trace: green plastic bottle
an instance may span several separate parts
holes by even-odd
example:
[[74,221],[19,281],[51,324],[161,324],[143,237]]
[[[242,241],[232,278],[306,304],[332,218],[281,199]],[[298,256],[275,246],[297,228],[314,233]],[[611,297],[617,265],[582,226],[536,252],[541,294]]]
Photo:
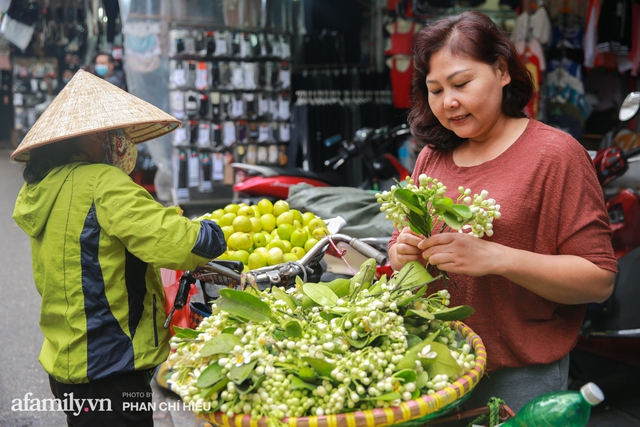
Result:
[[546,393],[530,401],[518,412],[516,416],[503,423],[500,427],[585,427],[589,419],[591,408],[604,400],[604,395],[601,389],[595,384],[590,382],[582,386],[580,391],[570,390]]

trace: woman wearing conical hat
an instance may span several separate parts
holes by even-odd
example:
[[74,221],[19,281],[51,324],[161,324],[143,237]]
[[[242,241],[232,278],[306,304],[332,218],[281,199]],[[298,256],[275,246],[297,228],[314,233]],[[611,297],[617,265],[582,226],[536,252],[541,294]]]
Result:
[[181,122],[152,105],[87,72],[79,71],[43,113],[11,156],[12,160],[26,163],[23,174],[26,181],[18,196],[13,215],[15,221],[31,238],[34,282],[42,298],[40,325],[45,338],[39,360],[49,377],[52,392],[61,402],[70,426],[152,426],[150,378],[156,367],[166,360],[169,351],[167,330],[162,327],[166,319],[164,290],[158,269],[190,270],[220,255],[226,248],[223,232],[214,222],[190,220],[181,216],[175,208],[165,208],[129,177],[137,157],[136,145],[174,130]]

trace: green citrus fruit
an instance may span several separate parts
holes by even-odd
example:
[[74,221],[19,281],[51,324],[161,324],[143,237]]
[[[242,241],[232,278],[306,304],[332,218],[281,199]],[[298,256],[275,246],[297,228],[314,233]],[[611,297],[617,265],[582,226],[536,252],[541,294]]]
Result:
[[318,240],[314,238],[309,238],[305,243],[304,248],[305,252],[309,252],[318,242]]
[[233,204],[233,203],[225,206],[223,209],[225,212],[226,213],[234,213],[234,214],[238,211],[239,207],[239,205],[237,204]]
[[308,224],[309,231],[312,232],[317,228],[323,227],[327,227],[324,221],[320,218],[316,217],[317,218],[312,219]]
[[216,209],[211,213],[211,217],[214,219],[220,219],[225,213],[226,212],[222,209]]
[[241,206],[236,213],[239,216],[244,216],[251,217],[255,216],[255,212],[253,208],[250,206]]
[[246,233],[251,231],[252,229],[252,223],[249,217],[245,216],[235,216],[237,217],[233,220],[232,225],[235,231],[238,231]]
[[290,253],[295,255],[296,256],[298,260],[302,259],[306,253],[306,251],[301,247],[293,247],[290,252]]
[[299,258],[294,254],[290,253],[287,253],[283,254],[283,262],[294,262],[299,260]]
[[226,241],[228,242],[229,238],[235,231],[232,225],[228,225],[226,226],[222,226],[221,229],[222,230]]
[[327,228],[325,227],[321,227],[314,229],[312,232],[312,237],[319,240],[326,236],[330,234]]
[[259,217],[250,217],[251,225],[251,231],[255,233],[258,232],[262,231],[262,223]]
[[230,213],[225,213],[219,220],[219,224],[222,228],[222,226],[232,225],[233,221],[236,217],[235,213],[228,212]]
[[283,257],[284,253],[283,253],[282,249],[281,249],[277,247],[274,247],[269,250],[266,260],[268,265],[275,265],[279,264],[283,262]]
[[276,218],[273,214],[267,213],[269,214],[263,214],[260,218],[260,220],[262,224],[262,229],[268,232],[270,232],[276,228]]
[[240,261],[244,264],[248,264],[248,259],[250,255],[248,251],[246,250],[236,250],[231,257],[231,260]]
[[270,200],[266,199],[261,199],[257,204],[257,206],[259,210],[261,215],[268,214],[272,214],[274,209],[274,205],[273,204]]
[[274,216],[278,217],[281,214],[290,210],[290,207],[288,203],[284,200],[277,200],[273,205],[273,212]]
[[252,270],[264,267],[267,265],[267,261],[265,256],[260,253],[254,251],[254,252],[249,255],[247,264],[250,270]]
[[307,232],[303,229],[295,229],[291,234],[289,240],[294,247],[299,247],[304,248],[304,246],[309,237]]
[[276,220],[276,224],[279,228],[281,224],[288,224],[293,225],[294,219],[294,214],[290,211],[286,211],[288,212],[284,212],[278,216],[277,216]]
[[316,215],[312,212],[304,212],[302,215],[303,221],[302,219],[302,224],[304,225],[308,225],[310,221],[316,218]]
[[277,231],[278,236],[283,240],[289,240],[291,236],[295,230],[295,227],[291,224],[287,223],[283,223],[278,226]]
[[267,238],[264,236],[266,235],[261,232],[255,232],[252,237],[253,241],[253,247],[255,248],[262,247],[266,246],[267,242]]

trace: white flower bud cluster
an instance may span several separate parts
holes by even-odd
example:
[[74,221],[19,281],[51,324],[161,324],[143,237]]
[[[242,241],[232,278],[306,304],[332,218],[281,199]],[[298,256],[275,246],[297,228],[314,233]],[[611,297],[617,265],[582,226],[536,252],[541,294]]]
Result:
[[[335,307],[350,309],[345,316],[330,316],[332,308],[318,306],[305,311],[283,309],[276,293],[262,292],[260,298],[274,309],[281,322],[243,322],[213,305],[213,315],[203,320],[197,329],[198,337],[189,339],[173,337],[170,342],[173,351],[169,358],[173,373],[168,381],[171,387],[186,403],[195,402],[194,407],[222,411],[229,417],[239,414],[248,414],[256,418],[266,417],[274,420],[289,417],[334,414],[351,411],[396,406],[423,393],[433,393],[445,387],[475,366],[475,358],[470,346],[456,341],[460,339],[448,324],[434,319],[425,323],[430,333],[439,331],[437,341],[448,345],[450,353],[461,368],[459,375],[452,377],[437,375],[428,381],[427,388],[419,389],[415,382],[394,376],[408,351],[408,333],[398,307],[400,301],[407,297],[406,292],[393,285],[381,284],[379,293],[372,294],[366,289],[352,299],[345,297]],[[241,341],[231,351],[204,357],[200,352],[207,341],[226,333]],[[411,303],[413,308],[434,311],[440,310],[449,305],[450,295],[447,290],[441,290]],[[206,368],[217,364],[229,381],[215,391],[197,386],[198,380]],[[303,335],[294,338],[286,335],[281,326],[292,321],[299,322]],[[254,366],[245,381],[236,384],[231,374],[249,365]],[[307,361],[314,359],[332,370],[325,376],[319,376]],[[439,356],[428,344],[418,356],[427,362]],[[426,374],[421,363],[416,363],[415,374]],[[393,400],[377,399],[390,393],[398,393]],[[291,297],[297,299],[298,288]],[[364,339],[369,345],[362,345]]]
[[464,203],[469,205],[472,215],[471,219],[464,225],[460,231],[466,230],[476,237],[480,238],[484,236],[491,237],[493,234],[493,220],[501,218],[500,205],[496,203],[495,199],[488,198],[488,193],[485,189],[479,194],[475,194],[472,199],[469,195],[471,190],[467,189],[462,194]]
[[[471,218],[467,219],[458,231],[470,233],[476,237],[493,236],[493,220],[501,217],[500,206],[494,199],[488,198],[488,193],[485,189],[479,194],[471,195],[471,190],[460,186],[458,189],[460,194],[457,200],[458,204],[468,205],[471,213]],[[447,187],[436,179],[424,174],[418,176],[418,185],[415,185],[414,180],[408,176],[404,182],[404,188],[411,191],[418,196],[418,200],[422,203],[421,209],[425,212],[422,217],[431,221],[431,228],[441,221],[434,207],[438,200],[446,197]],[[381,210],[386,213],[386,219],[393,221],[395,227],[401,229],[409,225],[409,208],[395,198],[395,193],[399,187],[393,185],[390,190],[375,194]]]

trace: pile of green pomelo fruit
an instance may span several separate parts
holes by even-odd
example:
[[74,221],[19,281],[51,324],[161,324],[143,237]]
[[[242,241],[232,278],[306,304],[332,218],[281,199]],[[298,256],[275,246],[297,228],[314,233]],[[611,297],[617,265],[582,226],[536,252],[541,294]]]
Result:
[[311,212],[301,212],[295,209],[291,209],[287,201],[279,200],[273,203],[267,199],[263,199],[254,205],[248,205],[244,203],[231,203],[199,218],[211,220],[217,223],[223,231],[227,245],[227,250],[216,259],[241,261],[245,266],[245,271],[292,261],[298,261],[321,239],[329,233],[325,223],[322,219]]

